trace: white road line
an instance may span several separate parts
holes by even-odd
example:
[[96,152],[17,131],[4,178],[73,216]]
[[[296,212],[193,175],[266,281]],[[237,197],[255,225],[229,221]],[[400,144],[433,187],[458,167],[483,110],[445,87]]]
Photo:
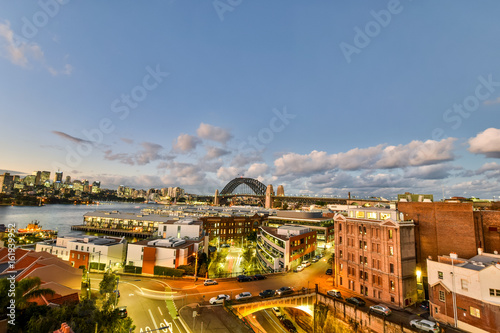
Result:
[[179,332],[181,332],[181,330],[173,318],[172,322],[176,327]]
[[161,315],[163,316],[163,314],[159,306],[158,305],[158,309]]
[[158,327],[155,321],[151,311],[149,308],[148,310],[152,320],[156,330],[157,328],[158,330]]

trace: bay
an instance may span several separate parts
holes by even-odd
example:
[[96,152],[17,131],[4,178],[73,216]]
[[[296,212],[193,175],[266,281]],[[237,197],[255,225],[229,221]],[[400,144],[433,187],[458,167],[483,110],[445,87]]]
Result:
[[70,230],[72,225],[83,225],[83,215],[88,212],[99,211],[112,211],[117,210],[123,212],[129,212],[138,213],[141,209],[155,207],[159,208],[162,205],[138,203],[114,203],[107,203],[88,205],[77,205],[57,204],[41,206],[0,206],[0,224],[5,224],[6,228],[10,224],[15,224],[15,229],[26,228],[27,224],[35,220],[39,221],[43,229],[57,230],[59,236],[74,235],[80,235],[84,232]]

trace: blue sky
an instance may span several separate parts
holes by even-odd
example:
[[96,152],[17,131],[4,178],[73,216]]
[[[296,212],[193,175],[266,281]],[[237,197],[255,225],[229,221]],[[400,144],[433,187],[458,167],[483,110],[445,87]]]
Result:
[[349,190],[356,195],[392,196],[406,191],[449,196],[493,197],[499,195],[500,159],[500,26],[497,15],[500,5],[497,1],[362,1],[354,3],[326,1],[153,1],[139,4],[133,1],[69,1],[43,0],[39,2],[1,2],[0,7],[0,142],[0,169],[26,173],[36,170],[60,170],[77,178],[100,179],[105,187],[115,188],[121,184],[140,188],[180,186],[197,193],[212,193],[237,175],[260,178],[265,184],[284,185],[287,193],[346,195]]

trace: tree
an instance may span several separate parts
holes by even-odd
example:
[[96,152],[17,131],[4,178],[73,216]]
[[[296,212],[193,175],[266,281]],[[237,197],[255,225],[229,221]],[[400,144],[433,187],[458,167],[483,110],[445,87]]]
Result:
[[333,265],[335,256],[335,253],[332,253],[330,257],[329,257],[327,262],[329,263],[327,264]]
[[257,232],[255,231],[250,232],[247,236],[247,240],[250,241],[256,241],[257,239]]

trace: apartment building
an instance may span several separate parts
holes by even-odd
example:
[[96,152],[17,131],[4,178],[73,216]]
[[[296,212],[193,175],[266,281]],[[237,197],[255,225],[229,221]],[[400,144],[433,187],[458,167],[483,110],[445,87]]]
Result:
[[420,279],[420,292],[417,292],[417,277],[415,251],[414,225],[412,221],[405,221],[397,211],[390,209],[356,207],[348,209],[348,217],[338,214],[334,217],[335,225],[335,243],[334,284],[339,287],[348,289],[361,296],[380,302],[400,307],[410,306],[420,298],[424,299],[422,282]]
[[430,313],[436,319],[450,324],[466,331],[477,332],[498,332],[500,328],[500,254],[483,253],[482,249],[478,249],[478,254],[468,259],[460,258],[455,252],[448,255],[437,256],[437,260],[427,259],[427,266],[429,286]]
[[84,225],[90,227],[105,229],[114,229],[141,232],[148,232],[157,233],[159,224],[165,223],[176,219],[176,218],[169,216],[156,215],[127,213],[116,211],[95,211],[84,214]]
[[217,238],[221,244],[226,243],[237,243],[242,244],[251,232],[258,232],[259,228],[263,224],[264,217],[257,214],[253,216],[210,216],[200,217],[204,225],[205,232],[209,237],[210,240]]
[[264,226],[260,227],[257,239],[257,247],[256,252],[259,262],[270,271],[287,271],[296,268],[303,260],[308,259],[315,253],[316,247],[316,238],[317,232],[307,227],[291,225],[286,225],[275,228]]

